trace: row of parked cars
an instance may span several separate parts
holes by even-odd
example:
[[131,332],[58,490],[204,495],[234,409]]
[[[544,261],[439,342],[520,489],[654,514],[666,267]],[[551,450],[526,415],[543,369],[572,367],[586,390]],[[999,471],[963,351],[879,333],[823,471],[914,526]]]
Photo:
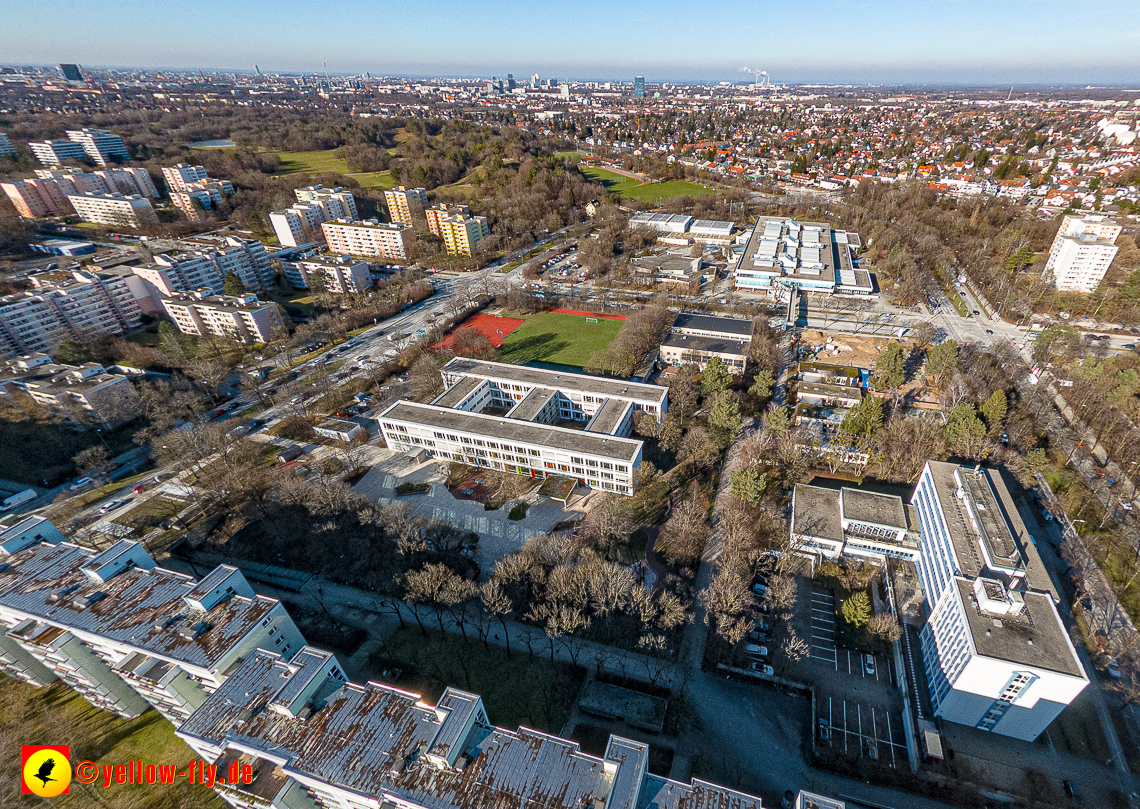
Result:
[[766,603],[768,580],[759,564],[755,571],[751,587],[753,600],[752,613],[752,622],[753,628],[749,633],[745,650],[750,659],[750,670],[772,677],[774,671],[769,662],[770,657],[768,645],[771,641],[771,624],[770,619],[771,609]]

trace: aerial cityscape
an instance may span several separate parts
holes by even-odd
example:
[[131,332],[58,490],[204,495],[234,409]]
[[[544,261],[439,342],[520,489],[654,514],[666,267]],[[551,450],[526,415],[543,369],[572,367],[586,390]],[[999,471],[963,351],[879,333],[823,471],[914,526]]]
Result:
[[595,34],[549,26],[563,8],[327,9],[328,25],[286,2],[273,20],[209,0],[193,11],[95,1],[88,22],[44,23],[46,8],[13,10],[0,76],[0,732],[7,761],[0,805],[159,809],[876,809],[1140,807],[1140,62],[1134,9],[1113,0],[1070,24],[1055,3],[917,9],[884,0],[861,14],[824,0],[830,45],[791,31],[760,47],[753,28],[804,9],[759,10],[726,0],[716,17],[747,36],[696,49],[693,9],[577,8]]

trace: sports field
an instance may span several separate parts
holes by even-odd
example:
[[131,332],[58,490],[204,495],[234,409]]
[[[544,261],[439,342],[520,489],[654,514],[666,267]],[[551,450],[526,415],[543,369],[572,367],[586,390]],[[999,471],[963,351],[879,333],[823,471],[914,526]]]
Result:
[[579,170],[587,180],[600,183],[610,191],[628,199],[656,204],[680,196],[690,196],[713,195],[717,193],[715,188],[688,181],[672,181],[657,183],[646,183],[605,169],[584,167],[579,166]]
[[285,174],[305,173],[316,174],[332,172],[354,178],[362,187],[392,188],[396,183],[395,178],[387,171],[364,173],[350,173],[346,161],[336,156],[336,150],[324,150],[322,151],[294,152],[278,152],[281,162],[280,171]]
[[526,318],[524,323],[508,335],[501,348],[502,361],[514,363],[547,363],[582,368],[595,351],[605,348],[615,337],[623,323],[618,320],[598,318],[596,323],[586,321],[588,316],[553,312],[544,312]]
[[[469,327],[474,328],[486,336],[493,346],[497,348],[501,346],[506,338],[526,321],[516,318],[508,318],[479,313],[465,321],[457,328],[464,328]],[[439,346],[445,349],[454,338],[454,333],[446,338]]]

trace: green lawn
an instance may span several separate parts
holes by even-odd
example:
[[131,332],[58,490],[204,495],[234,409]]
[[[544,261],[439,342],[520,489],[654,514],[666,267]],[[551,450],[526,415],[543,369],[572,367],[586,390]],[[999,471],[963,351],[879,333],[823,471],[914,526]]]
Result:
[[545,312],[527,318],[523,324],[508,336],[501,349],[502,360],[513,363],[543,362],[582,368],[594,352],[605,348],[614,338],[622,325],[622,321],[599,318],[597,323],[587,323],[584,316]]
[[353,178],[363,187],[392,188],[397,182],[390,171],[351,173],[345,160],[336,156],[336,150],[325,150],[321,151],[297,152],[279,152],[281,173],[288,174],[302,173],[317,174],[332,172],[337,173]]
[[657,183],[645,183],[604,169],[580,167],[580,171],[587,180],[600,183],[610,191],[628,199],[655,204],[679,196],[690,196],[713,195],[718,192],[715,188],[687,181],[672,181]]

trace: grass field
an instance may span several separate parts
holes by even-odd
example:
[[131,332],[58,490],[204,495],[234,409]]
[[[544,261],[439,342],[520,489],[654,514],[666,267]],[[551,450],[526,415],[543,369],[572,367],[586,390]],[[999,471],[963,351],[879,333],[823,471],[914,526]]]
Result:
[[525,322],[511,333],[503,343],[501,354],[504,361],[514,363],[542,362],[582,368],[595,351],[605,348],[614,338],[622,325],[621,321],[600,319],[598,323],[587,323],[583,316],[546,312],[526,318]]
[[604,169],[580,167],[580,171],[586,179],[604,185],[611,192],[632,200],[651,203],[659,203],[665,200],[680,196],[690,196],[713,195],[717,192],[715,188],[687,181],[673,181],[658,183],[645,183]]
[[397,183],[390,171],[363,173],[350,173],[346,161],[336,156],[336,150],[325,150],[305,152],[279,152],[282,173],[287,174],[303,173],[316,174],[334,172],[353,178],[363,187],[391,188]]

